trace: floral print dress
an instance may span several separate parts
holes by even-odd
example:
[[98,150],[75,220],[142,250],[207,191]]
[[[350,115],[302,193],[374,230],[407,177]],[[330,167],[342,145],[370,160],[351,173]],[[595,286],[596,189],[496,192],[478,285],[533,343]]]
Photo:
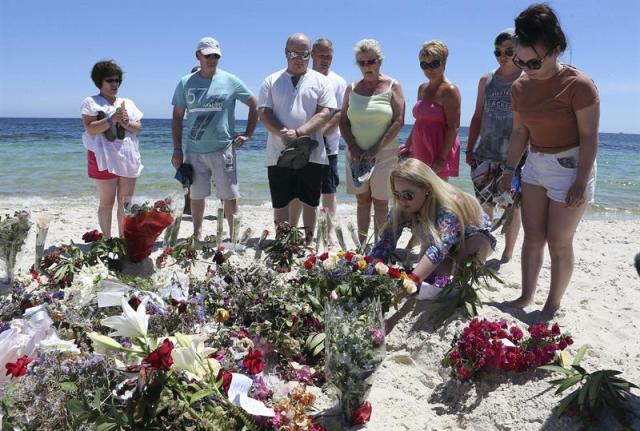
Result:
[[[433,264],[437,266],[441,264],[449,254],[455,251],[455,248],[462,238],[462,227],[460,222],[456,215],[450,209],[443,207],[439,207],[437,211],[437,226],[440,237],[440,241],[432,241],[432,244],[426,249],[425,254]],[[398,223],[397,230],[394,232],[392,227],[385,229],[380,239],[374,246],[371,252],[371,256],[375,259],[380,259],[387,263],[396,247],[396,246],[403,229],[407,227],[411,228],[411,222],[404,220],[400,223]],[[464,231],[464,237],[465,239],[477,234],[483,235],[490,241],[492,249],[495,249],[496,244],[496,240],[490,231],[490,221],[484,212],[481,226],[473,225],[466,225]],[[390,222],[389,226],[393,226]]]

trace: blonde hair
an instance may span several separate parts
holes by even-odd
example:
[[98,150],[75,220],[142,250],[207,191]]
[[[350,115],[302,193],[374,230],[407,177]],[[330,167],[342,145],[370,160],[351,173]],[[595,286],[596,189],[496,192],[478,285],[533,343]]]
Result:
[[[411,158],[398,164],[392,171],[390,177],[390,184],[391,190],[395,190],[394,186],[396,179],[401,179],[432,192],[426,199],[418,212],[414,214],[410,220],[412,232],[420,239],[422,255],[433,242],[442,243],[438,229],[437,213],[439,208],[445,208],[453,213],[458,219],[462,233],[467,225],[480,225],[482,221],[482,209],[476,198],[439,178],[429,166],[419,160]],[[395,233],[402,217],[401,210],[394,200],[391,215],[391,222]],[[464,232],[459,242],[464,242]]]
[[430,57],[434,59],[440,60],[445,63],[446,63],[448,56],[449,51],[447,45],[443,42],[439,40],[432,40],[424,43],[420,49],[418,59],[421,60],[425,57]]
[[378,60],[382,61],[384,58],[380,44],[377,40],[373,39],[362,39],[355,45],[354,50],[356,57],[358,54],[371,52],[375,54]]

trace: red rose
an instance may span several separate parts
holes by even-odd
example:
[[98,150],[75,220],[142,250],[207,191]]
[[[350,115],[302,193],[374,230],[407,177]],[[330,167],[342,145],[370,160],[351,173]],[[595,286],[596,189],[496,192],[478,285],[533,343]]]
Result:
[[365,256],[364,259],[367,264],[371,263],[372,259],[373,259],[372,256]]
[[561,339],[558,343],[558,347],[560,350],[564,350],[568,345],[568,343],[563,339]]
[[242,366],[251,374],[257,374],[261,372],[264,368],[264,364],[262,356],[262,352],[259,350],[254,350],[251,348],[249,348],[249,352],[247,356],[243,360]]
[[370,420],[372,409],[370,402],[366,401],[355,411],[352,420],[352,425],[360,425],[364,424]]
[[102,239],[103,238],[103,234],[97,230],[95,228],[94,230],[86,232],[82,237],[83,241],[86,243],[94,242]]
[[558,324],[556,323],[554,323],[551,329],[551,334],[554,335],[559,335],[560,333],[560,328]]
[[306,269],[312,269],[314,262],[315,264],[316,258],[317,257],[313,256],[306,260],[305,259],[304,265]]
[[154,207],[155,209],[164,210],[166,207],[166,202],[163,200],[159,200],[154,203]]
[[241,336],[246,338],[250,338],[250,334],[248,330],[245,328],[240,328],[240,330],[239,331]]
[[25,375],[27,371],[27,365],[34,360],[26,355],[21,356],[23,357],[18,358],[15,363],[6,363],[5,366],[7,370],[6,375],[11,375],[12,379],[18,377]]
[[323,261],[327,259],[329,255],[328,252],[325,252],[323,253],[319,256],[319,258],[322,262]]
[[174,346],[172,342],[167,339],[165,339],[161,345],[147,356],[143,359],[143,363],[148,365],[153,368],[161,370],[167,370],[173,365],[173,360],[171,354]]
[[345,252],[344,257],[344,259],[348,261],[349,262],[353,259],[354,255],[354,253],[350,252]]
[[400,276],[402,271],[400,269],[391,267],[388,272],[389,276],[393,279],[398,279]]
[[134,296],[128,302],[129,305],[135,310],[137,310],[138,307],[141,303],[142,302],[138,297]]
[[218,381],[222,380],[222,384],[221,389],[225,392],[223,393],[227,394],[231,383],[232,377],[232,372],[230,371],[226,371],[221,368],[218,373],[217,378]]

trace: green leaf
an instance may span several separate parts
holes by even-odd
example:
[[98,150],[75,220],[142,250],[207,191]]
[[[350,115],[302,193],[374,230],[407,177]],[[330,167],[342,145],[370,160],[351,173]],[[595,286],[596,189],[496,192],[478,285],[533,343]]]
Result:
[[569,377],[565,379],[564,383],[561,384],[558,388],[555,394],[559,394],[561,393],[568,388],[581,381],[583,377],[582,375],[578,374]]
[[470,317],[474,317],[476,314],[475,310],[474,309],[473,304],[469,302],[465,302],[465,306],[468,314]]
[[556,413],[558,417],[562,415],[566,409],[575,399],[578,395],[578,391],[581,389],[577,389],[571,393],[563,399],[562,399],[557,408]]
[[61,390],[65,392],[72,393],[73,393],[77,392],[78,388],[73,382],[69,381],[64,381],[59,384]]
[[564,374],[568,376],[575,374],[573,370],[562,367],[555,365],[545,365],[538,367],[538,368],[556,372],[559,372]]
[[589,392],[588,396],[589,402],[589,407],[591,408],[595,407],[595,406],[600,388],[600,385],[603,374],[599,372],[595,372],[590,376],[589,383]]
[[207,389],[202,389],[191,396],[189,401],[190,405],[192,405],[198,401],[202,399],[210,396],[216,393],[216,391]]
[[66,402],[66,406],[69,411],[72,415],[78,415],[83,413],[87,413],[83,403],[79,400],[75,399],[71,399]]
[[96,410],[100,413],[102,413],[102,408],[101,410],[102,404],[102,396],[101,391],[102,393],[102,388],[98,387],[94,395],[93,403]]
[[580,347],[580,348],[576,354],[576,355],[572,364],[572,365],[576,366],[580,364],[584,357],[588,348],[588,345],[584,345]]
[[99,431],[110,431],[117,428],[118,424],[113,419],[106,416],[101,416],[96,419],[96,430]]

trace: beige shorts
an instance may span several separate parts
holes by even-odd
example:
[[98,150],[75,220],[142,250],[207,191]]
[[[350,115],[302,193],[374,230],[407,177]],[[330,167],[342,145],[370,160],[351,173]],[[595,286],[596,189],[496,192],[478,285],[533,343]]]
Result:
[[193,153],[187,153],[185,157],[185,162],[190,163],[193,167],[193,182],[190,188],[190,193],[191,199],[203,199],[211,195],[211,191],[212,179],[215,185],[217,198],[224,200],[232,200],[236,199],[240,196],[237,179],[236,150],[231,144],[227,149],[217,152],[203,154]]
[[352,175],[350,171],[350,157],[348,149],[345,150],[346,158],[345,164],[346,168],[347,194],[356,195],[370,191],[372,198],[379,200],[390,200],[391,195],[389,181],[391,172],[396,165],[398,160],[397,152],[398,148],[395,146],[387,146],[380,152],[376,158],[375,166],[372,174],[369,180],[358,187],[354,186]]

